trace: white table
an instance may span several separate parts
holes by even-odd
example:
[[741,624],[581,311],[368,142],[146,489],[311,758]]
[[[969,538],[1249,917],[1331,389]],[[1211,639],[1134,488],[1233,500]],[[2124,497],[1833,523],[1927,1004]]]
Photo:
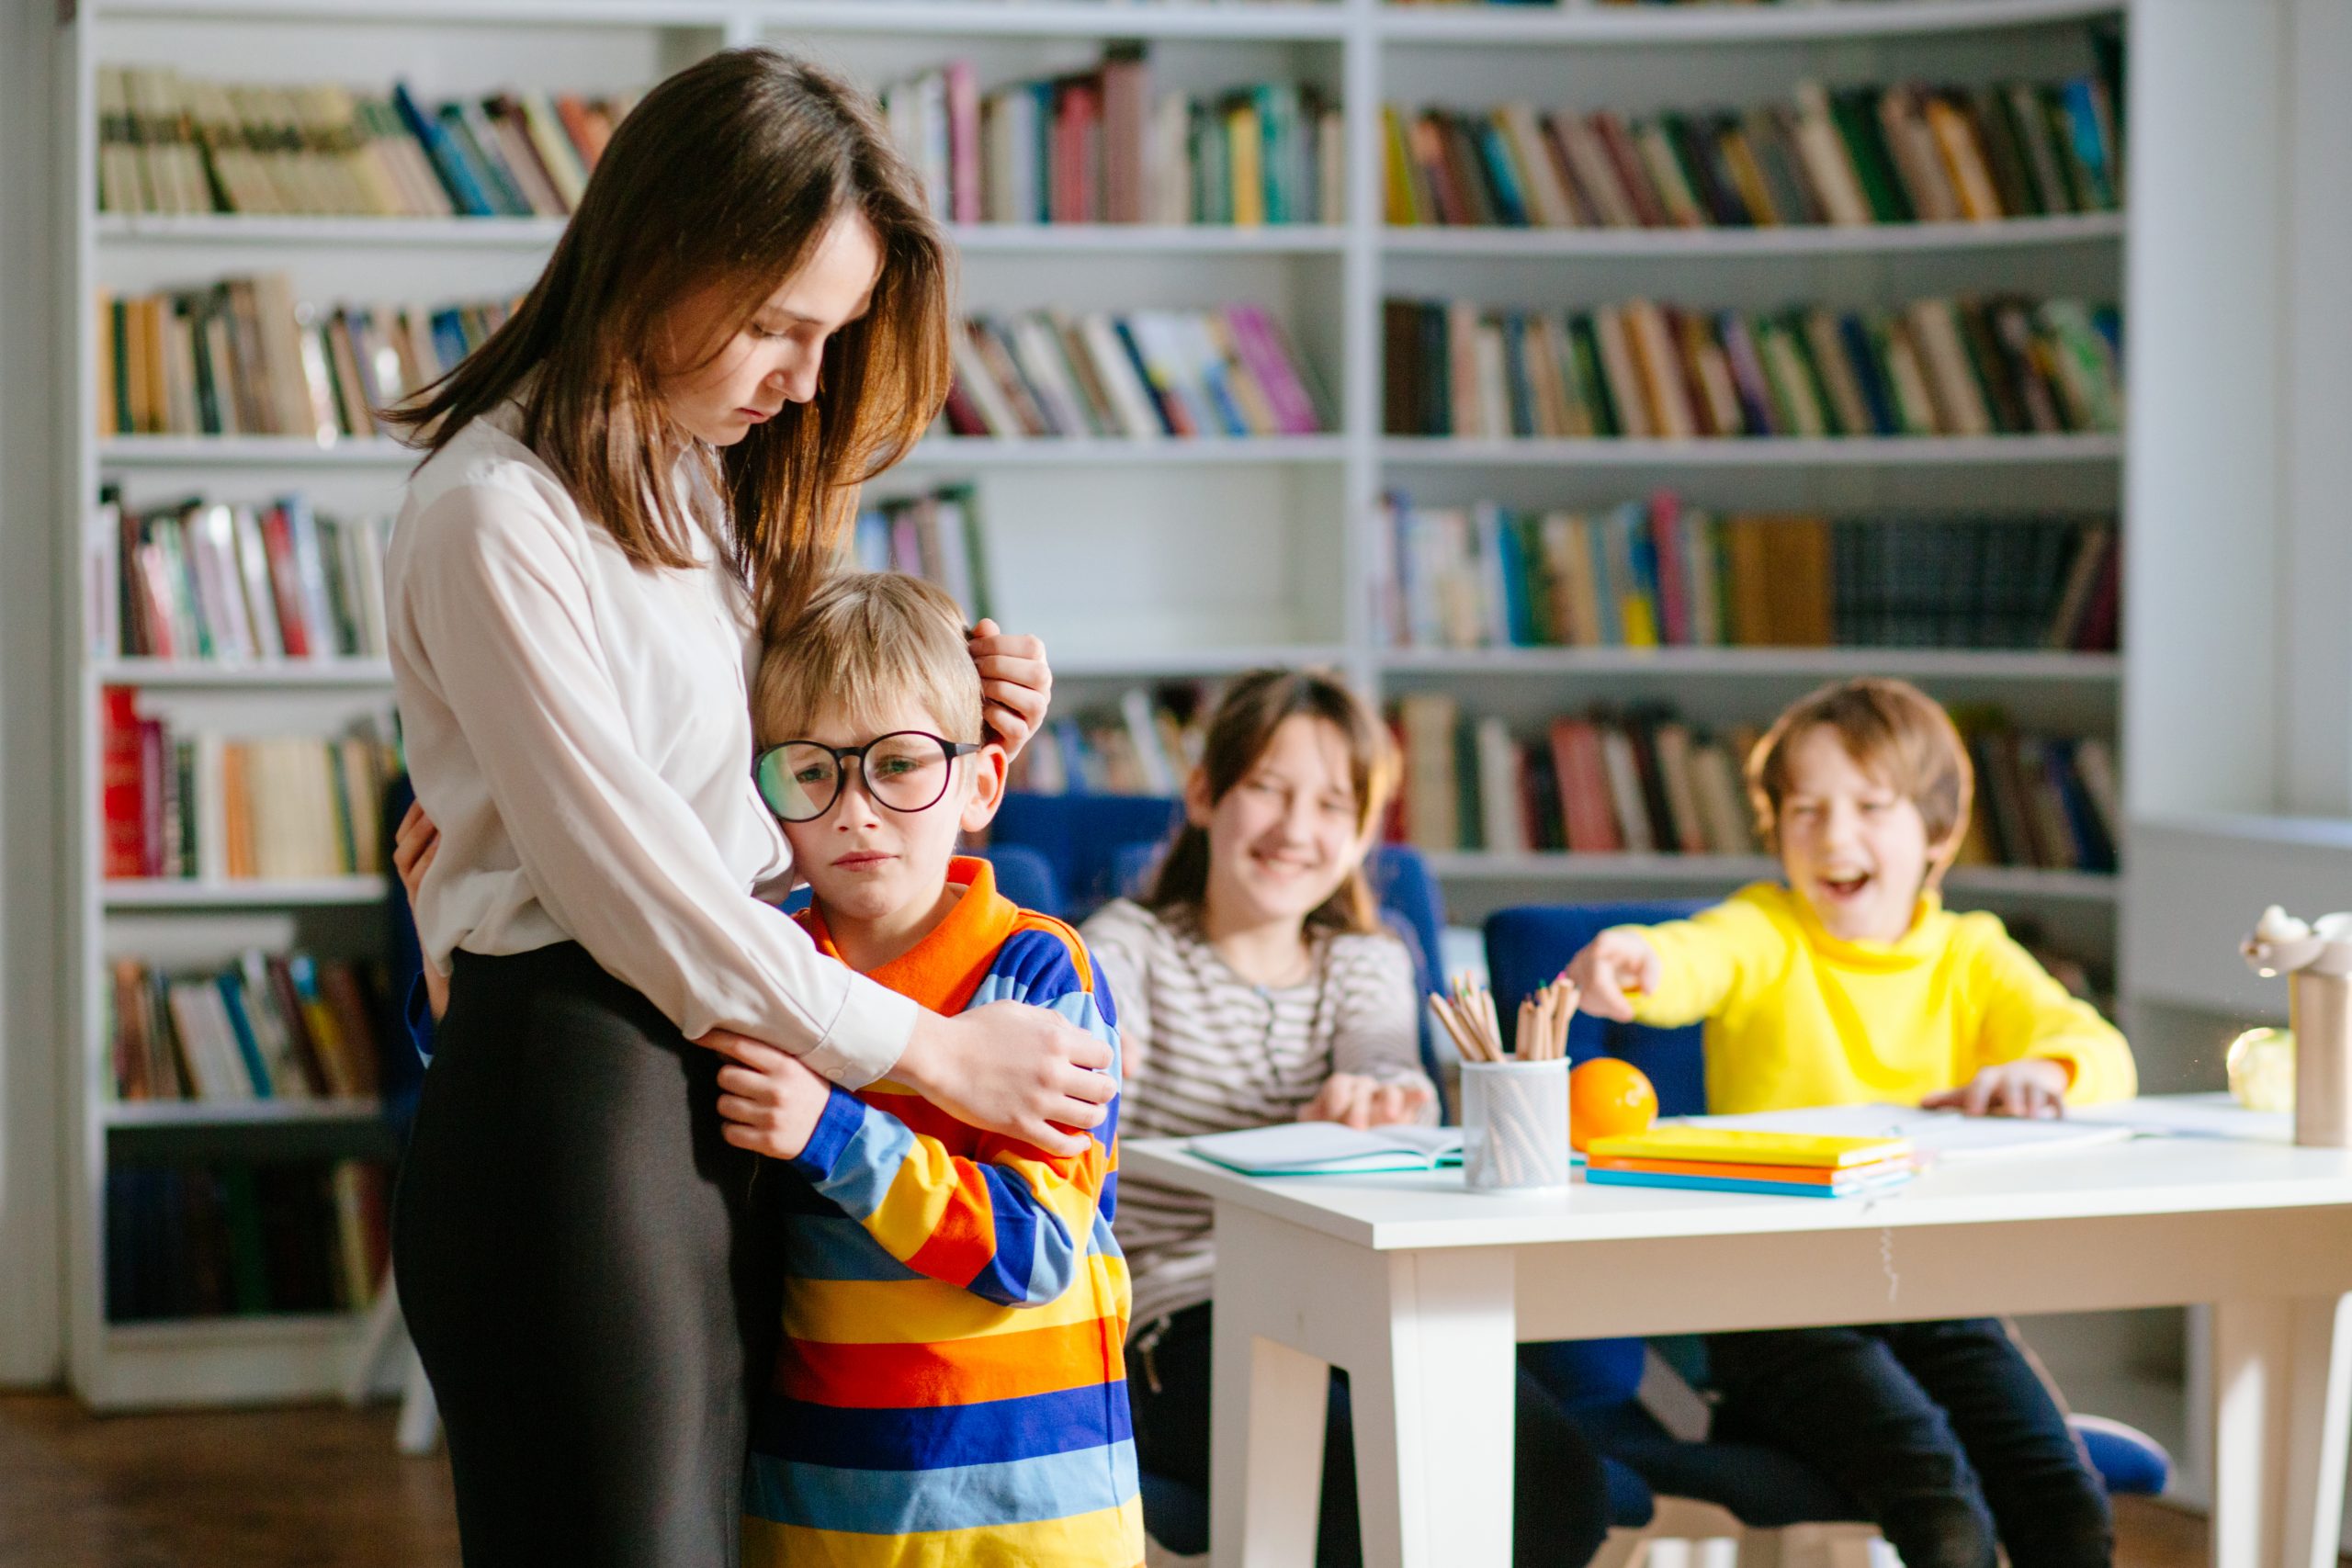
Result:
[[1947,1167],[1890,1199],[1832,1201],[1580,1185],[1543,1196],[1469,1194],[1457,1173],[1254,1180],[1193,1158],[1174,1140],[1125,1143],[1123,1169],[1210,1195],[1217,1207],[1212,1541],[1216,1568],[1291,1568],[1312,1561],[1328,1363],[1349,1371],[1367,1568],[1503,1568],[1510,1559],[1515,1342],[2214,1303],[2214,1568],[2334,1568],[2352,1411],[2352,1153],[2216,1140],[2142,1140],[2065,1155]]

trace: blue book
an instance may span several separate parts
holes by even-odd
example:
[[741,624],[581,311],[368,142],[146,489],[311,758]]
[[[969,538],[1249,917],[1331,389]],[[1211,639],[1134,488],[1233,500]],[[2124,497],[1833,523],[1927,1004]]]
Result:
[[1868,410],[1876,435],[1902,434],[1904,428],[1896,412],[1894,401],[1865,324],[1858,313],[1847,312],[1838,318],[1838,333]]
[[1510,226],[1525,227],[1531,224],[1526,203],[1510,152],[1503,141],[1500,129],[1490,117],[1469,117],[1473,122],[1475,141],[1486,170],[1498,220]]
[[242,981],[235,973],[224,973],[215,977],[215,981],[243,1059],[258,1098],[272,1098],[276,1093],[271,1077],[246,1008]]
[[1506,381],[1510,402],[1509,412],[1511,435],[1521,437],[1536,436],[1536,405],[1528,367],[1525,315],[1517,311],[1503,311],[1500,322],[1504,346]]
[[497,216],[497,209],[436,119],[424,111],[403,83],[393,84],[392,104],[406,130],[423,146],[435,171],[461,215],[471,217]]
[[497,216],[530,216],[530,208],[478,137],[469,122],[464,105],[454,102],[444,104],[436,113],[440,124],[460,159],[465,163]]
[[1638,1170],[1587,1168],[1586,1180],[1589,1185],[1617,1185],[1797,1198],[1826,1199],[1880,1196],[1897,1190],[1911,1180],[1914,1173],[1907,1169],[1859,1181],[1832,1184],[1806,1184]]
[[2088,194],[2099,208],[2112,210],[2118,204],[2114,175],[2093,96],[2091,77],[2078,76],[2064,82],[2059,89],[2071,134],[2071,144],[2078,163],[2088,177]]

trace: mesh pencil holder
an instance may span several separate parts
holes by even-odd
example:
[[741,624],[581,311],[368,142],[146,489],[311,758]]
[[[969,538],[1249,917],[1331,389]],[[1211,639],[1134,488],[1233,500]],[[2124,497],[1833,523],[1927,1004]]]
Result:
[[1522,1062],[1465,1062],[1461,1066],[1464,1183],[1472,1190],[1507,1190],[1563,1187],[1570,1181],[1568,1061],[1557,1058]]

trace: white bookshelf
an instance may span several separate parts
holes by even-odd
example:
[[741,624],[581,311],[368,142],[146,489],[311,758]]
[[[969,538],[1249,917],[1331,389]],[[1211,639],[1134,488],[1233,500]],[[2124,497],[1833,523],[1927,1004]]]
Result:
[[[60,34],[72,110],[68,254],[60,315],[74,538],[103,476],[137,505],[195,492],[245,502],[300,488],[337,515],[390,508],[413,454],[391,442],[97,436],[90,298],[97,288],[144,290],[266,268],[290,272],[300,297],[446,300],[521,291],[560,230],[542,220],[138,218],[96,213],[91,72],[97,63],[166,63],[220,77],[406,79],[429,96],[521,85],[586,91],[641,86],[720,46],[763,40],[810,51],[873,84],[968,55],[986,86],[1090,63],[1108,39],[1152,40],[1157,87],[1205,88],[1274,76],[1314,81],[1345,110],[1346,221],[1281,228],[957,226],[965,306],[1004,310],[1249,300],[1279,314],[1328,390],[1338,423],[1328,435],[1271,441],[924,440],[877,492],[967,478],[978,487],[999,618],[1047,638],[1065,700],[1081,704],[1131,683],[1222,675],[1267,661],[1338,667],[1371,691],[1460,690],[1466,708],[1529,720],[1629,689],[1669,693],[1701,721],[1761,716],[1811,682],[1860,671],[1907,674],[1940,693],[2003,701],[2020,720],[2116,733],[2131,657],[1955,649],[1388,650],[1375,627],[1371,590],[1385,547],[1375,501],[1391,485],[1450,502],[1493,495],[1513,505],[1604,505],[1668,482],[1710,508],[2115,510],[2132,452],[2119,436],[1690,441],[1479,441],[1383,435],[1379,311],[1388,294],[1449,294],[1553,308],[1641,294],[1730,304],[1814,296],[1871,305],[1981,285],[2118,299],[2142,210],[1988,223],[1642,233],[1387,228],[1382,221],[1379,114],[1382,102],[1611,104],[1629,110],[1770,98],[1808,74],[1847,81],[2058,74],[2080,24],[2150,0],[1842,0],[1740,8],[1406,8],[1347,0],[85,0]],[[73,664],[71,1190],[72,1375],[80,1393],[102,1407],[314,1395],[339,1389],[357,1337],[345,1319],[312,1317],[108,1327],[102,1314],[103,1180],[109,1151],[152,1136],[263,1134],[270,1119],[362,1129],[359,1107],[122,1107],[107,1095],[103,960],[116,952],[363,929],[381,878],[285,885],[101,882],[96,791],[97,687],[116,682],[264,716],[386,700],[390,671],[371,660],[213,666],[94,658],[77,627]],[[1432,858],[1458,913],[1623,888],[1717,892],[1766,871],[1750,859],[1447,852]],[[2098,959],[2113,952],[2121,880],[1971,867],[1953,875],[1953,897],[2040,915]]]

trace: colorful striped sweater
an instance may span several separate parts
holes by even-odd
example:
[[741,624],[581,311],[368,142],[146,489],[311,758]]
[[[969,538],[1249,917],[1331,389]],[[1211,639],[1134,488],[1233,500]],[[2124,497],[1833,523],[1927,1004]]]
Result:
[[[1114,1237],[1116,1100],[1084,1154],[1066,1159],[964,1123],[887,1079],[854,1094],[836,1088],[803,1155],[788,1163],[808,1183],[787,1221],[784,1333],[772,1387],[756,1407],[745,1490],[744,1562],[759,1568],[1135,1568],[1145,1552],[1123,1351],[1131,1293],[1125,1261]],[[933,932],[870,977],[945,1015],[1002,999],[1046,1006],[1107,1042],[1117,1054],[1115,1007],[1074,931],[1003,899],[984,860],[958,858],[949,874],[966,892]],[[821,951],[839,955],[820,919],[801,917]]]

